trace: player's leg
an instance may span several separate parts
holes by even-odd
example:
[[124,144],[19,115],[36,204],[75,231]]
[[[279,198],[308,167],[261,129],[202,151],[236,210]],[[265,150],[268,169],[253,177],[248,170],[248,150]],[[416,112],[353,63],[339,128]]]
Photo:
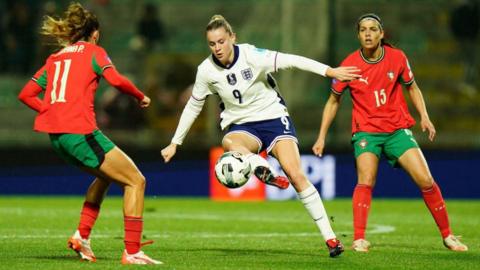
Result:
[[105,158],[101,166],[97,169],[93,169],[93,174],[103,179],[107,179],[120,185],[124,191],[123,211],[124,217],[124,223],[125,237],[124,235],[125,250],[122,256],[122,264],[156,264],[161,263],[150,258],[140,250],[143,228],[143,210],[145,187],[145,178],[132,160],[118,147],[115,147],[105,154]]
[[110,182],[100,178],[96,178],[91,184],[88,189],[86,194],[85,201],[82,208],[81,213],[80,220],[78,228],[79,233],[83,239],[89,239],[90,233],[98,217],[101,205],[110,185]]
[[460,251],[464,251],[468,250],[467,246],[461,243],[456,237],[452,235],[449,223],[448,213],[446,207],[440,188],[435,182],[431,174],[426,161],[420,148],[410,148],[402,154],[398,160],[399,164],[406,171],[421,190],[424,201],[427,207],[431,213],[439,229],[441,235],[444,240],[444,245],[451,250]]
[[94,170],[94,174],[104,179],[108,179],[119,184],[124,190],[124,205],[123,209],[124,217],[124,228],[125,234],[124,236],[125,250],[122,257],[122,264],[155,264],[162,263],[152,259],[147,256],[140,250],[143,228],[143,219],[144,197],[145,187],[146,183],[145,178],[130,158],[122,151],[117,147],[115,147],[105,154],[105,159],[99,168]]
[[236,130],[230,132],[225,135],[222,141],[222,145],[225,151],[237,151],[243,154],[250,163],[251,165],[252,171],[258,179],[267,184],[275,186],[284,189],[288,188],[290,182],[284,177],[279,175],[268,162],[265,158],[257,154],[262,147],[262,141],[252,133],[244,130]]
[[374,153],[369,152],[365,152],[356,157],[357,177],[357,184],[354,190],[352,198],[353,224],[354,232],[354,236],[352,248],[354,251],[367,252],[370,245],[370,243],[366,240],[365,233],[367,226],[369,211],[371,206],[372,192],[376,181],[379,159]]
[[118,148],[100,131],[96,130],[90,134],[85,135],[77,134],[51,135],[53,147],[65,156],[68,161],[79,166],[86,171],[96,176],[99,180],[94,182],[87,194],[87,201],[91,200],[96,203],[100,203],[108,186],[104,181],[115,182],[123,187],[124,191],[125,243],[126,249],[133,254],[140,254],[140,241],[143,228],[143,201],[145,186],[145,179],[131,159]]
[[89,188],[81,211],[80,220],[77,230],[68,241],[68,247],[77,252],[81,259],[94,262],[96,258],[90,246],[90,233],[98,217],[100,206],[110,185],[110,182],[97,177],[92,183]]
[[353,225],[354,229],[354,240],[351,248],[355,251],[364,252],[368,251],[370,244],[369,242],[365,240],[365,233],[367,226],[369,212],[371,205],[372,195],[372,191],[375,185],[379,161],[381,156],[384,143],[388,136],[381,134],[375,133],[357,132],[352,137],[352,144],[354,148],[354,153],[356,160],[357,180],[357,184],[354,190],[352,198]]
[[284,171],[290,180],[297,193],[299,198],[302,202],[317,226],[326,242],[330,252],[330,256],[333,257],[337,256],[344,251],[341,243],[337,240],[336,236],[331,227],[328,216],[320,196],[317,190],[306,177],[301,167],[300,156],[296,142],[291,139],[284,139],[276,142],[272,149],[272,154],[276,157]]

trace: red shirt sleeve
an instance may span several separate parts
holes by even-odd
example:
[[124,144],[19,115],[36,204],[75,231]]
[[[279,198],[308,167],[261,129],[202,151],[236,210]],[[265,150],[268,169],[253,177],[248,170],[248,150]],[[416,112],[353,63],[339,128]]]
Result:
[[18,99],[32,109],[38,112],[41,110],[42,100],[38,96],[43,89],[46,85],[46,64],[42,68],[37,71],[30,81],[28,81],[19,94]]
[[98,46],[96,46],[94,50],[94,52],[92,62],[94,71],[99,75],[103,74],[104,70],[114,66],[106,51],[102,48]]
[[125,77],[120,74],[115,68],[108,68],[103,71],[103,76],[107,81],[110,85],[121,91],[134,97],[138,100],[140,101],[144,99],[144,94],[129,80]]
[[403,84],[408,85],[412,84],[414,80],[414,76],[412,71],[408,60],[406,56],[402,51],[401,53],[401,60],[402,72],[400,75],[401,79]]

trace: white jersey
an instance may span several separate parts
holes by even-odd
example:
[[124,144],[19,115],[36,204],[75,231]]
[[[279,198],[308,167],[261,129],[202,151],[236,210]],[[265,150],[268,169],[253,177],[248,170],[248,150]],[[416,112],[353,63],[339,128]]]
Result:
[[258,49],[251,45],[247,44],[241,44],[234,47],[234,59],[232,63],[229,67],[225,67],[215,58],[212,55],[203,61],[198,68],[196,80],[195,84],[193,88],[192,97],[198,100],[204,99],[211,94],[218,94],[222,102],[221,123],[221,128],[224,129],[232,123],[237,124],[278,118],[284,116],[288,116],[288,112],[279,93],[276,90],[276,83],[270,73],[276,71],[275,63],[277,52],[262,49]]
[[212,55],[203,61],[198,67],[195,83],[193,87],[192,95],[183,112],[172,143],[181,144],[188,131],[201,110],[208,95],[218,94],[222,102],[221,123],[222,130],[232,124],[237,124],[274,119],[284,116],[288,116],[288,112],[282,98],[278,92],[276,82],[271,74],[279,69],[295,67],[325,76],[328,66],[304,57],[257,48],[249,44],[234,45],[234,60],[227,68]]

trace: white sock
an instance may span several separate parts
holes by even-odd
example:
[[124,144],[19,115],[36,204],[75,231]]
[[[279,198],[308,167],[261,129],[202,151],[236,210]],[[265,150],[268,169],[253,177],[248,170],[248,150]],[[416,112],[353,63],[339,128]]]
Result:
[[261,166],[268,167],[273,175],[276,177],[278,174],[274,168],[270,165],[266,159],[257,154],[254,154],[253,153],[245,155],[246,159],[250,162],[252,172],[254,171],[256,167]]
[[298,193],[298,196],[314,221],[322,235],[325,241],[336,237],[335,233],[334,233],[330,224],[329,219],[321,199],[319,194],[315,187],[312,185],[303,191]]

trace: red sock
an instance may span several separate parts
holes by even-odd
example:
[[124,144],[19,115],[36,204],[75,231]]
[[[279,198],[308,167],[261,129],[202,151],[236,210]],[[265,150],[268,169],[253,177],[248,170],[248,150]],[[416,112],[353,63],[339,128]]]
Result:
[[365,239],[365,233],[372,196],[372,186],[357,184],[354,190],[352,201],[353,212],[354,234],[354,240],[361,239]]
[[134,254],[140,251],[140,244],[142,235],[143,227],[143,221],[142,217],[124,216],[125,236],[124,241],[126,250],[128,254]]
[[449,225],[449,221],[445,203],[441,193],[441,191],[437,184],[434,182],[432,187],[427,189],[422,190],[422,194],[424,201],[431,213],[438,227],[443,238],[447,237],[451,232]]
[[98,205],[85,201],[81,212],[80,221],[78,228],[80,234],[83,239],[88,239],[91,231],[94,225],[99,213],[99,205]]

